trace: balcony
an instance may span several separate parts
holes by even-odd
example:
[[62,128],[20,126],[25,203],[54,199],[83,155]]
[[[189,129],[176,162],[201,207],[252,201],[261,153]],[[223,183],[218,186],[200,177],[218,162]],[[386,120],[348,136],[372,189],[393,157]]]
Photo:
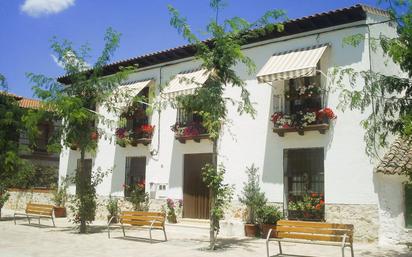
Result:
[[291,133],[296,132],[302,136],[308,131],[317,131],[321,134],[325,134],[330,127],[331,120],[336,119],[336,116],[330,108],[325,108],[316,111],[312,111],[300,112],[293,114],[286,114],[282,112],[277,112],[272,115],[271,120],[274,124],[273,132],[278,134],[281,138],[287,133]]
[[192,140],[197,143],[200,143],[202,139],[209,139],[209,135],[207,131],[204,127],[201,122],[194,122],[182,123],[176,122],[171,128],[171,129],[175,134],[175,139],[179,141],[180,143],[185,144],[187,140]]
[[129,145],[135,147],[136,147],[140,144],[144,145],[145,146],[149,145],[151,143],[152,139],[153,132],[155,127],[151,125],[147,124],[144,124],[130,129],[124,128],[117,128],[116,131],[116,142],[119,146],[124,147],[128,146]]

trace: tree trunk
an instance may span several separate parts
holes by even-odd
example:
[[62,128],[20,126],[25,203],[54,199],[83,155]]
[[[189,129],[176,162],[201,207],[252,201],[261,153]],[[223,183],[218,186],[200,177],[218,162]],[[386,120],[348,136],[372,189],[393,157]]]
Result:
[[0,220],[2,216],[1,215],[2,206],[0,206]]
[[[214,225],[216,221],[215,222],[215,217],[212,215],[210,215],[210,232],[209,230],[210,236],[210,250],[214,250],[215,248],[217,234],[215,234],[215,230]],[[213,167],[217,170],[218,166],[217,157],[218,153],[217,152],[217,146],[218,140],[217,138],[213,140],[212,162]],[[215,197],[213,193],[212,189],[209,189],[210,207],[210,211],[212,211],[214,207],[215,203]]]
[[[77,180],[76,178],[77,183],[76,187],[77,189],[77,193],[80,197],[80,208],[83,209],[84,203],[84,196],[86,192],[86,185],[85,172],[86,174],[85,167],[85,151],[84,149],[80,149],[81,153],[80,161],[77,173]],[[86,233],[87,228],[86,225],[86,221],[82,214],[82,211],[79,211],[80,217],[80,233]]]

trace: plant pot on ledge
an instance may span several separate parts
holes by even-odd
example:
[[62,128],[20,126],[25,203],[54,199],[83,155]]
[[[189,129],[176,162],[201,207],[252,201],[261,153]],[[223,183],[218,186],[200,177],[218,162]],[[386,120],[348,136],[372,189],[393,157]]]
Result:
[[247,237],[256,237],[258,234],[259,229],[257,224],[246,224],[244,225],[245,235]]
[[56,218],[65,217],[66,217],[66,208],[64,207],[58,206],[54,206],[54,214]]

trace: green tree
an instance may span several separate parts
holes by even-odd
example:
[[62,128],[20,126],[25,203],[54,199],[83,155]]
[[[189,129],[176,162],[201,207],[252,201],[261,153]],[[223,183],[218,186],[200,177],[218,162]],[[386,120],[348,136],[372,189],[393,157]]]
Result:
[[[341,97],[341,104],[343,108],[349,107],[352,110],[371,111],[367,117],[361,123],[366,131],[364,138],[366,143],[366,153],[372,157],[379,157],[378,153],[380,148],[387,146],[389,136],[394,135],[402,137],[406,140],[412,139],[412,89],[411,85],[412,67],[412,1],[394,0],[384,0],[383,2],[389,5],[390,19],[386,22],[397,22],[398,37],[390,38],[384,35],[374,38],[370,36],[366,37],[362,35],[353,35],[345,39],[345,43],[355,46],[364,40],[368,41],[371,51],[376,51],[377,47],[381,47],[386,57],[390,57],[401,69],[407,75],[402,77],[400,74],[396,75],[387,75],[371,70],[356,72],[351,69],[336,70],[334,74],[334,80],[339,85],[342,90]],[[405,173],[409,176],[409,179],[412,183],[412,171],[405,169]],[[344,80],[349,78],[350,87],[348,88]],[[359,81],[363,82],[362,87],[357,87]],[[368,25],[371,26],[380,25],[380,23]]]
[[[215,19],[206,26],[205,34],[212,39],[203,42],[191,29],[185,18],[181,16],[177,10],[171,6],[168,7],[171,15],[170,22],[187,41],[195,46],[197,50],[195,56],[202,64],[202,68],[211,74],[203,86],[197,89],[194,96],[181,96],[176,98],[176,106],[195,112],[202,116],[204,125],[208,132],[213,143],[213,153],[212,164],[213,168],[207,167],[203,173],[205,178],[211,177],[218,178],[222,176],[218,167],[218,144],[220,132],[227,119],[227,103],[237,104],[239,114],[246,113],[255,116],[255,110],[249,98],[250,95],[243,80],[235,73],[235,66],[243,65],[251,75],[256,68],[252,60],[243,53],[242,46],[252,39],[275,30],[282,30],[283,26],[280,22],[270,23],[284,17],[284,12],[280,10],[269,11],[253,24],[239,17],[228,19],[219,24],[219,12],[224,6],[224,2],[220,0],[211,0],[210,6],[216,14]],[[210,248],[214,250],[219,220],[224,215],[214,215],[223,212],[222,205],[217,203],[219,197],[215,192],[219,192],[218,188],[210,187]],[[240,88],[241,101],[223,97],[224,89],[229,86]],[[220,182],[208,185],[223,186]],[[224,170],[223,164],[220,165]]]
[[15,96],[8,93],[7,90],[7,83],[5,77],[0,74],[0,218],[1,216],[1,209],[9,197],[7,190],[10,187],[18,185],[27,180],[28,174],[30,171],[29,163],[22,159],[19,154],[23,150],[19,143],[19,136],[25,129],[24,123],[21,120],[25,113],[24,109],[20,108],[17,100]]
[[102,123],[108,125],[112,122],[96,112],[96,107],[100,105],[112,110],[116,104],[112,94],[121,83],[134,69],[129,67],[120,69],[116,74],[109,76],[104,76],[104,66],[109,63],[119,45],[120,34],[110,28],[106,31],[104,39],[105,45],[101,54],[92,66],[87,65],[87,61],[90,57],[90,48],[86,45],[82,45],[78,50],[74,49],[73,44],[66,40],[60,41],[53,37],[51,48],[55,53],[58,60],[64,67],[66,74],[64,78],[57,81],[47,76],[30,73],[27,76],[34,85],[33,89],[38,97],[43,100],[43,112],[50,112],[55,120],[63,123],[56,133],[59,145],[61,141],[64,147],[77,147],[80,152],[80,163],[75,175],[76,193],[74,202],[77,207],[74,221],[80,224],[80,233],[85,233],[88,223],[94,220],[96,207],[95,190],[95,185],[103,179],[97,174],[91,174],[85,167],[85,153],[95,151],[98,142],[91,137],[92,133],[96,133],[100,136],[104,135],[105,131],[97,128],[97,124]]

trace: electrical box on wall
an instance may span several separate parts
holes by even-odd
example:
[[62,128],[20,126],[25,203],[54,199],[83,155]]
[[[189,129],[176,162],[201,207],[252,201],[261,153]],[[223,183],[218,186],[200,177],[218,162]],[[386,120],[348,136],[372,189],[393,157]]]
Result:
[[150,183],[150,198],[153,199],[166,199],[167,197],[168,184],[166,183]]

